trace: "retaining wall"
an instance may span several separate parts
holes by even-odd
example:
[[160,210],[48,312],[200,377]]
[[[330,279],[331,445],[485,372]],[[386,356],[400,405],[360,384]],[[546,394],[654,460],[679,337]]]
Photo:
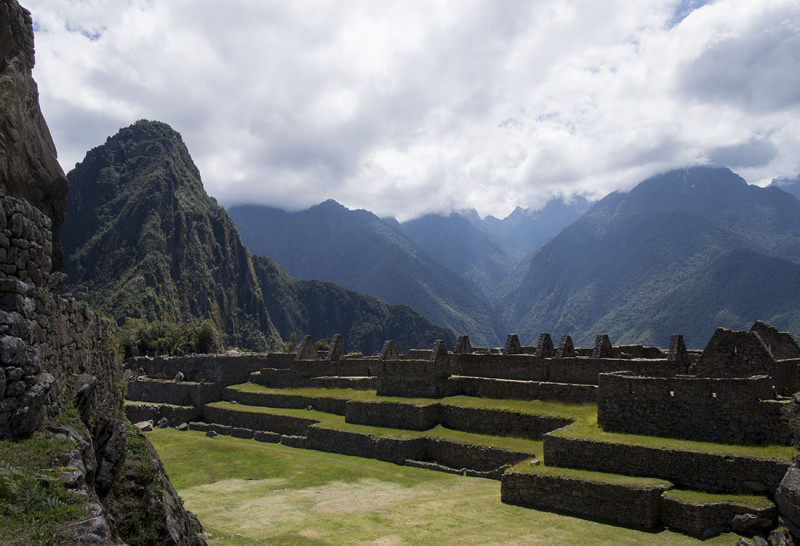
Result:
[[176,426],[182,423],[187,423],[201,419],[203,417],[201,408],[182,406],[172,406],[164,404],[126,404],[124,408],[126,416],[130,422],[135,423],[143,421],[152,420],[155,424],[162,418],[167,418],[170,426]]
[[287,435],[305,436],[307,427],[318,422],[314,419],[308,419],[291,416],[287,416],[222,408],[206,405],[204,410],[205,421],[213,423],[262,431],[269,431]]
[[600,375],[598,398],[598,424],[604,430],[730,443],[767,444],[791,444],[792,436],[787,413],[791,402],[773,400],[773,380],[767,376],[756,376],[748,378],[713,378],[681,377],[661,378],[636,376],[621,372]]
[[185,380],[195,382],[212,382],[225,386],[247,382],[252,372],[279,364],[283,355],[277,354],[239,354],[237,355],[192,355],[176,357],[163,356],[151,357],[134,357],[125,361],[124,366],[136,373],[140,370],[152,378],[173,379],[179,371],[183,374]]
[[304,409],[311,407],[315,410],[345,416],[347,399],[323,398],[311,397],[293,394],[249,392],[228,388],[224,388],[221,395],[222,400],[233,401],[246,405],[281,408]]
[[573,419],[533,415],[517,412],[492,409],[468,408],[453,406],[446,404],[431,404],[422,406],[393,402],[380,402],[348,401],[346,407],[345,420],[349,423],[412,430],[427,430],[439,425],[449,428],[473,433],[515,437],[540,440],[544,434],[572,423]]
[[465,395],[484,398],[559,401],[567,403],[596,403],[597,385],[571,384],[546,382],[483,378],[477,377],[450,377],[447,382],[447,396]]
[[121,367],[112,350],[115,327],[110,321],[99,317],[67,295],[59,295],[66,277],[61,273],[52,271],[53,240],[51,219],[25,200],[0,194],[0,438],[26,435],[39,427],[46,415],[55,415],[64,396],[72,396],[80,383],[86,386],[83,411],[91,431],[110,419],[122,418],[123,394],[120,387]]
[[610,473],[659,478],[670,481],[683,488],[716,492],[762,494],[774,492],[791,463],[786,461],[656,448],[565,437],[555,434],[544,435],[544,459],[549,466],[583,469]]
[[685,501],[667,491],[662,497],[660,506],[661,518],[663,525],[671,530],[679,532],[701,539],[707,539],[730,530],[730,520],[736,515],[749,513],[765,519],[774,519],[777,515],[778,511],[775,505],[768,508],[758,508],[736,501],[730,501],[710,502],[701,504]]
[[198,408],[207,403],[220,400],[221,392],[221,386],[215,383],[198,383],[190,381],[174,382],[176,381],[146,379],[140,380],[136,379],[127,382],[127,399],[134,401],[139,401],[170,404],[182,406],[193,406]]
[[643,529],[653,529],[661,526],[660,510],[661,494],[671,486],[667,483],[645,487],[626,486],[610,483],[603,483],[543,474],[509,471],[504,474],[501,481],[501,499],[504,503],[524,505],[537,509],[551,511],[614,524]]
[[[505,354],[454,354],[451,358],[451,373],[454,375],[489,378],[591,385],[598,385],[598,374],[630,369],[638,373],[653,376],[670,376],[686,372],[684,364],[662,358],[592,358],[583,356],[559,358],[538,358],[534,355],[520,354],[509,355]],[[661,350],[648,351],[643,348],[636,354],[652,354]]]

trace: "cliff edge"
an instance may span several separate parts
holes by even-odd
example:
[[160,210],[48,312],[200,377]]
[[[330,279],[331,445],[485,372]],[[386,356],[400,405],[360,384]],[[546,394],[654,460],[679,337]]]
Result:
[[[119,357],[115,353],[115,324],[69,296],[60,294],[66,276],[58,271],[61,263],[59,232],[66,208],[67,181],[57,162],[55,148],[39,108],[37,87],[31,76],[34,58],[31,14],[14,0],[0,0],[0,247],[0,542],[7,544],[95,543],[106,544],[204,544],[199,523],[183,508],[156,455],[144,436],[125,422],[122,409],[124,391]],[[147,535],[142,535],[140,525],[125,525],[132,517],[148,521]],[[128,487],[146,475],[148,487]]]

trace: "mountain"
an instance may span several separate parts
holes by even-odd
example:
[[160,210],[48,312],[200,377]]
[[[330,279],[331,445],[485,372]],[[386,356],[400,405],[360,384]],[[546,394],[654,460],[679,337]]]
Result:
[[789,288],[796,286],[796,268],[800,262],[800,201],[778,189],[753,187],[727,169],[695,168],[663,174],[642,182],[628,194],[613,193],[594,205],[585,215],[526,258],[496,292],[507,326],[532,337],[541,331],[573,335],[578,343],[589,344],[597,333],[608,333],[614,342],[664,345],[671,333],[683,333],[689,346],[700,347],[718,325],[741,329],[757,319],[768,320],[780,328],[797,330],[799,302]]
[[444,267],[476,285],[484,295],[488,295],[498,284],[504,280],[518,263],[504,245],[489,234],[475,226],[467,217],[457,213],[453,213],[448,216],[428,215],[398,225],[401,232],[428,255],[434,258]]
[[491,215],[481,219],[476,213],[465,215],[478,229],[489,234],[496,240],[501,242],[518,262],[542,243],[556,235],[563,229],[578,219],[590,208],[591,203],[582,196],[575,196],[568,200],[561,198],[550,199],[541,209],[534,210],[517,207],[512,213],[502,220]]
[[773,179],[768,187],[776,187],[795,196],[796,198],[800,199],[800,176],[793,178],[779,178]]
[[292,276],[304,280],[316,279],[330,281],[359,292],[373,295],[388,303],[407,305],[434,322],[460,333],[468,333],[476,345],[497,345],[502,340],[494,322],[492,305],[472,284],[444,267],[414,244],[398,230],[368,211],[347,209],[332,199],[304,211],[291,213],[267,206],[245,205],[231,207],[228,211],[241,232],[243,240],[253,254],[270,256]]
[[179,134],[164,123],[141,120],[124,129],[93,150],[67,175],[70,185],[67,201],[67,217],[62,229],[62,240],[65,256],[64,272],[68,274],[68,288],[98,310],[120,321],[127,317],[172,321],[212,318],[226,338],[227,344],[262,350],[280,338],[267,313],[249,255],[234,225],[223,208],[205,193],[200,176]]
[[270,317],[284,339],[288,339],[293,332],[300,335],[310,335],[315,339],[331,339],[336,332],[342,335],[348,350],[371,354],[379,353],[386,340],[394,340],[400,352],[405,352],[412,348],[431,347],[437,339],[443,339],[448,346],[454,346],[456,339],[452,331],[437,326],[405,305],[389,305],[373,296],[363,295],[330,282],[311,280],[298,281],[289,276],[278,264],[268,257],[253,255],[252,259]]

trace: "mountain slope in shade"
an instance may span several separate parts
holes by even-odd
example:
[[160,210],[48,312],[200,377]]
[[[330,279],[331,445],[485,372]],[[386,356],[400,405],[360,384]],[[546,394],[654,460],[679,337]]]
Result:
[[293,332],[301,336],[310,335],[315,339],[329,339],[338,332],[342,335],[348,350],[371,354],[378,353],[386,340],[394,340],[401,353],[413,348],[433,346],[436,339],[443,339],[448,346],[455,345],[455,336],[452,331],[437,326],[405,305],[388,305],[375,297],[363,295],[330,282],[311,280],[294,280],[275,262],[270,258],[254,255],[252,259],[262,292],[273,297],[266,297],[267,309],[280,334],[287,340]]
[[[527,258],[497,291],[507,326],[533,338],[539,331],[574,335],[578,343],[590,344],[596,333],[607,332],[615,342],[635,342],[664,345],[671,333],[682,332],[691,346],[700,346],[717,326],[739,327],[759,318],[788,329],[794,319],[779,310],[785,285],[759,285],[761,297],[754,301],[751,297],[754,289],[741,280],[759,264],[800,262],[800,202],[777,189],[750,186],[727,169],[697,168],[667,173],[642,182],[628,194],[614,193],[597,203],[589,212]],[[712,290],[707,279],[713,279],[717,288],[728,278],[727,291]],[[737,266],[730,256],[746,259],[747,266]],[[753,303],[745,312],[735,306],[744,301]],[[747,248],[750,254],[730,253]]]
[[70,187],[67,202],[67,217],[62,232],[68,286],[76,295],[104,313],[119,320],[129,317],[171,321],[212,318],[225,335],[228,344],[259,350],[280,339],[267,313],[248,253],[227,213],[205,193],[199,174],[179,134],[161,122],[140,121],[109,138],[103,145],[90,151],[68,176]]
[[575,221],[590,209],[591,203],[581,196],[576,196],[567,202],[561,198],[556,198],[549,201],[539,210],[524,209],[518,206],[507,218],[499,219],[491,216],[481,219],[476,212],[464,215],[477,227],[492,236],[496,240],[501,242],[518,262],[544,242],[557,234],[563,229]]
[[517,264],[516,260],[500,242],[487,233],[479,229],[464,216],[453,212],[450,216],[429,215],[397,225],[402,233],[426,253],[448,269],[476,285],[487,296],[498,284],[504,280]]
[[330,200],[304,211],[291,213],[264,206],[233,206],[228,211],[239,228],[243,240],[253,254],[270,256],[292,276],[299,279],[316,279],[330,281],[359,292],[373,295],[388,303],[407,305],[434,322],[460,333],[468,333],[476,345],[498,345],[502,339],[495,326],[492,307],[488,300],[479,294],[473,285],[445,268],[416,246],[399,231],[369,212],[361,210],[350,211],[334,201]]
[[768,187],[776,187],[790,194],[799,199],[800,199],[800,176],[793,178],[781,178],[773,179]]

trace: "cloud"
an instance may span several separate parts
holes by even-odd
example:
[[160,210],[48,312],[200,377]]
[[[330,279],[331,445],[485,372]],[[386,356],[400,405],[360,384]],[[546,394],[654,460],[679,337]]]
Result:
[[800,9],[792,0],[719,0],[712,3],[670,0],[579,2],[509,0],[261,1],[32,0],[25,3],[36,21],[37,77],[44,111],[66,170],[119,128],[142,118],[163,120],[181,132],[202,174],[207,191],[224,204],[259,202],[299,209],[333,197],[347,206],[402,218],[474,207],[484,214],[503,216],[519,205],[539,207],[551,196],[579,193],[594,196],[629,187],[653,173],[694,164],[736,160],[751,183],[800,172],[798,116]]

